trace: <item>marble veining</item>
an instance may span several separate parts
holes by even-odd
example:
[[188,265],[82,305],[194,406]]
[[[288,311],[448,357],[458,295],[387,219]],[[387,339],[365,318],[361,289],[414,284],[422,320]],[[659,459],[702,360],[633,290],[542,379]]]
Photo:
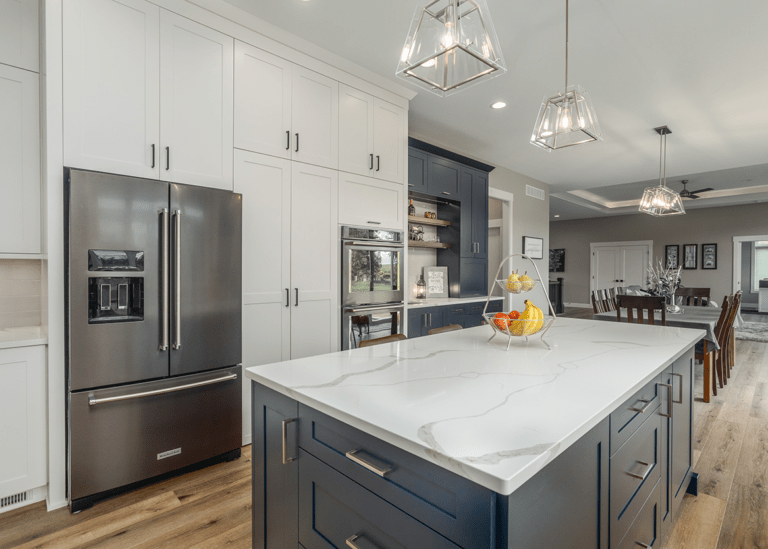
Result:
[[548,350],[538,338],[514,340],[510,351],[506,351],[506,338],[488,342],[492,328],[485,326],[411,340],[245,369],[247,377],[503,495],[509,495],[603,419],[703,336],[703,330],[622,324],[573,319],[558,319],[546,336],[552,350]]

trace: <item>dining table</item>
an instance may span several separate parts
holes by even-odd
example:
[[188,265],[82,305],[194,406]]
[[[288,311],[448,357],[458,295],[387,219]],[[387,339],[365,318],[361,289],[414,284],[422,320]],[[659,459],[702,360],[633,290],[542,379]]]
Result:
[[[703,346],[702,352],[704,359],[704,376],[703,398],[704,402],[710,402],[712,390],[712,352],[719,351],[723,342],[719,342],[715,334],[715,329],[720,316],[721,307],[696,306],[688,306],[681,308],[680,312],[674,313],[667,311],[665,315],[667,327],[674,327],[691,328],[704,330],[706,334],[701,342]],[[617,311],[609,311],[595,314],[591,317],[596,320],[617,322]],[[741,314],[737,314],[734,321],[734,326],[739,327],[744,323]],[[654,316],[654,323],[661,324],[661,314],[658,310]],[[626,311],[622,315],[622,322],[627,322]],[[730,348],[734,349],[733,340]],[[733,330],[730,330],[731,335],[733,339]]]

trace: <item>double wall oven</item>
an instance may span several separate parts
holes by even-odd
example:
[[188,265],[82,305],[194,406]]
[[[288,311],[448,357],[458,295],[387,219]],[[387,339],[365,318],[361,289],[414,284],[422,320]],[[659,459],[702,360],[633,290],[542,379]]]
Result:
[[342,308],[342,350],[355,349],[363,341],[402,333],[404,308],[403,271],[403,231],[362,228],[343,226],[341,232],[342,280],[341,302]]

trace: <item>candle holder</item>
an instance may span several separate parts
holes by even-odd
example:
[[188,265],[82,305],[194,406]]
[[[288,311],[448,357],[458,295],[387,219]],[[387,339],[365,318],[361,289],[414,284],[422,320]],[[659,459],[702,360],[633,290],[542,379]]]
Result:
[[422,274],[419,279],[416,283],[415,287],[416,297],[418,299],[426,299],[426,283],[424,279]]

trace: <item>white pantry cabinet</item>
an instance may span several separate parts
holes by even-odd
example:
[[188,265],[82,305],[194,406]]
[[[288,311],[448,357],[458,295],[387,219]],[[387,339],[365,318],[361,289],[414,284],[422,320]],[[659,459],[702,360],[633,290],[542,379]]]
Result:
[[340,83],[339,94],[339,166],[340,170],[403,184],[406,146],[405,112],[402,108]]
[[292,100],[292,129],[293,139],[291,151],[293,160],[333,169],[338,168],[338,82],[295,64],[292,68],[292,84],[291,88]]
[[0,349],[0,449],[0,498],[13,495],[45,485],[47,481],[47,447],[45,346],[31,346],[6,349]]
[[38,18],[38,0],[0,0],[0,63],[5,64],[35,72],[39,72]]
[[339,224],[364,226],[403,230],[404,226],[404,200],[403,195],[405,187],[400,184],[377,180],[373,178],[340,172],[339,177]]
[[0,166],[2,170],[2,183],[0,187],[0,253],[41,253],[41,182],[39,108],[39,74],[0,64]]

